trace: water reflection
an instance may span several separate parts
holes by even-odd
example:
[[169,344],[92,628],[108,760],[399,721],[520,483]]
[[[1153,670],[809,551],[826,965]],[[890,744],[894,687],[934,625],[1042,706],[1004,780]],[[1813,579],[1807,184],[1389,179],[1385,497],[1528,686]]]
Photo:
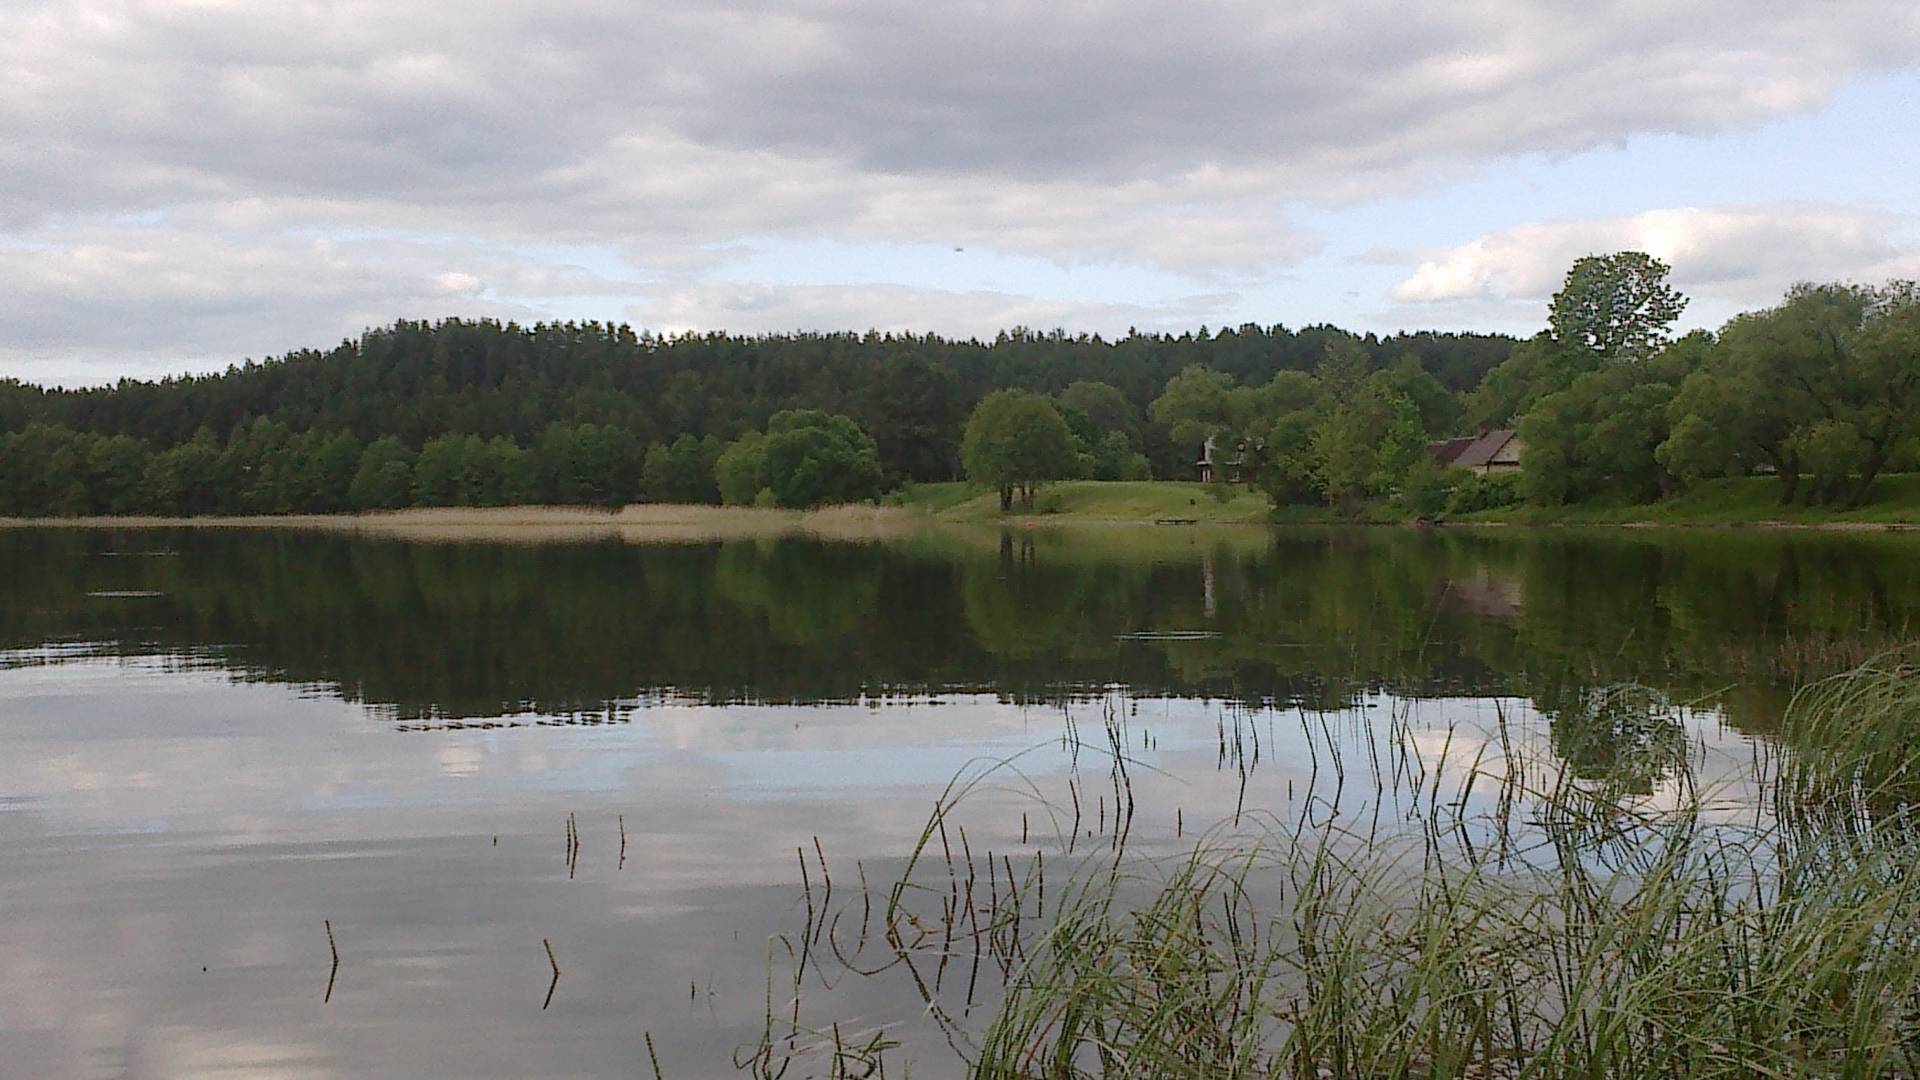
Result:
[[[21,1075],[646,1075],[644,1034],[653,1031],[668,1076],[721,1076],[764,1012],[767,935],[793,922],[801,847],[886,880],[948,779],[974,762],[1011,757],[1059,803],[1075,776],[1085,821],[1111,831],[1118,798],[1061,733],[1098,731],[1114,715],[1137,756],[1135,843],[1164,843],[1250,808],[1286,817],[1308,805],[1364,821],[1415,812],[1413,779],[1491,767],[1516,743],[1631,798],[1664,799],[1747,765],[1793,685],[1902,641],[1920,597],[1920,547],[1903,537],[1344,532],[1210,532],[940,533],[874,546],[784,541],[678,546],[417,544],[291,533],[0,531],[0,994],[0,1040]],[[1066,827],[1007,792],[974,801],[968,842],[1005,853]],[[853,979],[826,1010],[849,1021],[900,1019],[901,1002]],[[1387,761],[1388,788],[1336,780]],[[564,972],[549,1010],[545,940]],[[342,956],[330,1001],[326,925]],[[566,855],[569,816],[580,828],[577,864]]]
[[[1765,729],[1790,685],[1857,662],[1905,640],[1920,602],[1920,545],[1904,537],[1360,531],[1210,533],[1120,530],[929,534],[911,542],[859,545],[788,540],[681,546],[420,544],[284,532],[114,533],[27,531],[0,532],[0,642],[15,665],[70,655],[158,655],[226,671],[243,680],[292,683],[386,709],[415,727],[534,714],[583,722],[622,720],[638,703],[676,696],[711,702],[845,702],[876,696],[984,689],[1021,701],[1055,701],[1117,683],[1140,695],[1215,696],[1250,704],[1301,703],[1338,708],[1367,693],[1530,697],[1548,707],[1587,688],[1639,681],[1685,700],[1743,687],[1725,703],[1741,722]],[[124,558],[137,550],[167,552],[168,558]]]

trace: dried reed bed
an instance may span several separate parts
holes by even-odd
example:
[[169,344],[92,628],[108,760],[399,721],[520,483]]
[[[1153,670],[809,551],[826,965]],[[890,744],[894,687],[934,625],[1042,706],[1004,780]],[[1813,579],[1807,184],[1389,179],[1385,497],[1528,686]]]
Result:
[[0,527],[41,526],[127,528],[273,528],[338,531],[416,541],[528,543],[556,543],[612,539],[635,543],[676,543],[797,536],[844,542],[878,541],[908,536],[929,523],[924,515],[908,508],[861,505],[831,506],[809,511],[702,505],[639,504],[613,510],[574,506],[453,507],[335,515],[271,515],[189,518],[127,516],[54,519],[0,519]]

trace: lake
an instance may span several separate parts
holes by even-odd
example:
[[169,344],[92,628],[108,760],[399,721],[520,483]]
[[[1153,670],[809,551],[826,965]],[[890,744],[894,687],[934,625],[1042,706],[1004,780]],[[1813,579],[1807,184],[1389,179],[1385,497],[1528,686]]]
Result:
[[[1662,800],[1678,781],[1709,786],[1768,756],[1793,689],[1905,643],[1920,612],[1920,540],[1900,535],[1623,531],[1163,529],[931,530],[874,544],[791,539],[682,544],[413,542],[283,530],[0,530],[0,1039],[9,1076],[652,1076],[648,1039],[665,1077],[734,1076],[792,996],[794,952],[815,950],[800,981],[850,1039],[883,1026],[926,1076],[958,1070],[945,1039],[898,980],[856,977],[830,951],[856,939],[861,876],[878,890],[899,871],[951,779],[982,778],[946,847],[1013,869],[1116,839],[1169,849],[1222,822],[1309,805],[1362,822],[1398,812],[1400,777],[1470,767],[1496,740],[1524,742],[1571,776],[1613,776],[1631,799]],[[1627,685],[1657,704],[1628,721],[1601,703]],[[787,1075],[826,1075],[830,1062],[802,1054]],[[1728,778],[1722,813],[1755,814]]]

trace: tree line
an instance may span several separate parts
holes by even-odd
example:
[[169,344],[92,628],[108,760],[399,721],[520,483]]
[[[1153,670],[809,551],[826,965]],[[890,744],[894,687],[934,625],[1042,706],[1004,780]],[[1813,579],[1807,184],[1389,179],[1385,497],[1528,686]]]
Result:
[[[1131,334],[1118,340],[1014,330],[987,342],[906,335],[650,336],[600,324],[400,323],[324,353],[306,352],[209,375],[68,391],[0,381],[0,515],[265,513],[520,503],[718,502],[789,506],[869,499],[905,483],[966,478],[998,491],[1002,509],[1032,505],[1037,486],[1060,478],[1192,478],[1198,448],[1212,445],[1221,478],[1257,485],[1276,505],[1391,506],[1414,516],[1532,503],[1644,503],[1717,478],[1762,473],[1777,477],[1782,501],[1850,508],[1867,499],[1879,474],[1920,465],[1920,290],[1911,282],[1798,284],[1775,306],[1736,317],[1718,332],[1670,333],[1688,301],[1668,284],[1669,267],[1641,252],[1580,258],[1548,306],[1546,330],[1523,342],[1495,335],[1358,336],[1330,327],[1245,327],[1175,336]],[[1524,448],[1518,473],[1472,476],[1436,463],[1429,441],[1492,428],[1517,428]]]
[[[1549,306],[1547,329],[1521,344],[1466,393],[1446,386],[1417,364],[1370,367],[1368,355],[1336,341],[1311,371],[1286,370],[1259,384],[1202,365],[1175,375],[1148,411],[1180,441],[1211,439],[1234,450],[1233,463],[1245,480],[1264,488],[1275,504],[1391,502],[1410,514],[1476,510],[1526,501],[1541,505],[1646,503],[1713,479],[1759,474],[1776,476],[1781,502],[1849,508],[1861,504],[1883,471],[1920,467],[1920,290],[1913,282],[1798,284],[1775,306],[1737,316],[1718,332],[1670,333],[1689,301],[1666,282],[1671,268],[1643,253],[1625,252],[1576,260]],[[1518,473],[1489,476],[1444,468],[1422,449],[1428,440],[1497,428],[1516,428],[1524,447]]]
[[[715,471],[722,450],[751,433],[768,438],[773,417],[783,412],[845,417],[870,440],[879,475],[873,490],[960,477],[962,431],[974,406],[993,391],[1014,388],[1052,396],[1086,445],[1085,476],[1185,476],[1195,452],[1143,413],[1173,374],[1195,363],[1251,380],[1315,364],[1331,342],[1357,349],[1379,364],[1413,362],[1453,389],[1470,388],[1513,349],[1514,338],[1471,334],[1354,335],[1332,327],[1242,327],[1177,335],[1131,334],[1116,340],[1014,329],[987,341],[896,334],[687,335],[660,337],[601,323],[518,324],[459,320],[396,323],[325,351],[302,351],[214,374],[58,390],[0,379],[0,513],[136,512],[195,513],[314,511],[525,500],[600,503],[641,500],[718,501],[725,495]],[[735,498],[792,502],[804,493],[742,478],[732,471]]]

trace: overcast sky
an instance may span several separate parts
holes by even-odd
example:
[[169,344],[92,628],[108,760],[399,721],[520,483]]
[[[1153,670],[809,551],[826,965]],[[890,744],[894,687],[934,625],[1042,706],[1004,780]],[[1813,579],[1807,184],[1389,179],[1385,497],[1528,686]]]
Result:
[[1531,331],[1573,257],[1635,247],[1670,261],[1696,326],[1772,301],[1794,280],[1920,276],[1920,6],[1905,0],[1611,0],[1422,4],[1354,0],[1126,2],[491,0],[5,0],[0,5],[0,374],[69,384],[210,368],[350,337],[369,325],[454,314],[626,321],[651,330],[915,329],[976,336],[1014,325],[1111,333],[1246,323]]

